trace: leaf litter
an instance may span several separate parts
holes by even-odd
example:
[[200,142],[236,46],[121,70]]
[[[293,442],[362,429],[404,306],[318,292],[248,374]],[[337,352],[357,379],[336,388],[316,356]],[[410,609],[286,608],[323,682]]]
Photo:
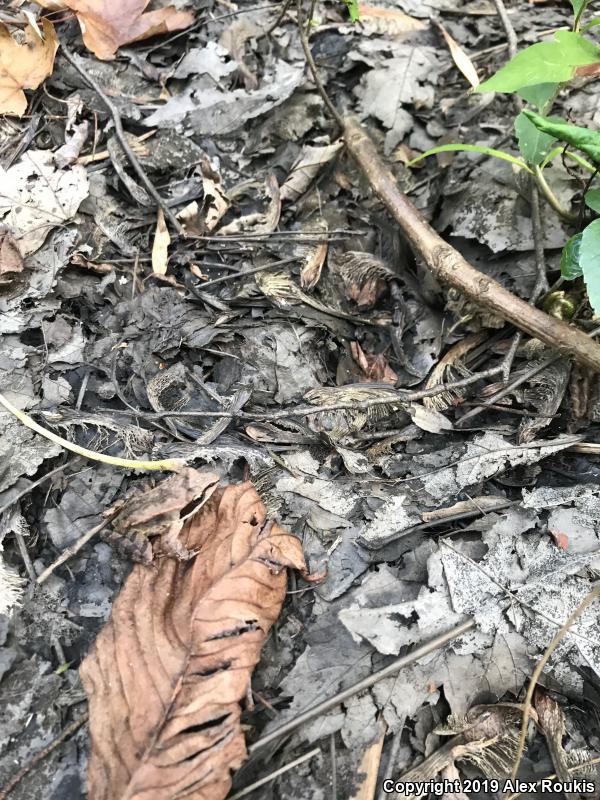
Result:
[[[0,416],[0,703],[0,784],[9,785],[17,764],[33,766],[10,791],[15,798],[226,797],[304,756],[309,742],[320,754],[269,781],[268,797],[327,797],[335,770],[339,796],[355,796],[364,768],[379,789],[390,753],[396,753],[393,777],[424,775],[445,734],[454,736],[443,769],[488,777],[510,769],[518,723],[501,710],[521,704],[534,664],[594,583],[600,561],[597,456],[581,446],[598,440],[597,377],[528,336],[517,342],[507,384],[478,372],[500,364],[514,341],[512,328],[433,278],[401,235],[349,156],[306,67],[292,10],[236,4],[64,2],[43,2],[38,16],[10,7],[1,32],[11,59],[0,63],[0,321],[0,393],[42,425],[84,448],[141,461],[184,459],[189,467],[163,480],[74,459],[3,412]],[[504,63],[504,32],[492,4],[406,1],[359,6],[359,22],[351,25],[343,3],[316,3],[308,40],[320,77],[337,108],[357,114],[389,161],[396,181],[430,222],[481,271],[528,301],[536,283],[535,233],[527,187],[509,166],[464,153],[410,170],[404,164],[420,152],[458,138],[492,148],[515,134],[505,102],[464,91]],[[600,657],[595,606],[589,607],[557,647],[543,674],[544,687],[566,716],[561,748],[597,752],[597,706]],[[470,631],[319,714],[273,748],[260,741],[304,712],[466,621],[474,620]],[[550,282],[560,274],[556,251],[567,234],[563,222],[545,205],[542,233]],[[541,26],[538,7],[516,2],[510,16],[521,42],[535,41]],[[565,206],[581,189],[572,170],[558,164],[546,171],[554,193]],[[597,100],[585,81],[559,100],[579,119],[592,119]],[[528,745],[525,775],[550,775],[553,767],[540,733]],[[82,714],[88,698],[90,723],[38,764],[31,759]],[[500,750],[490,752],[464,730],[479,732],[489,712],[504,725]],[[578,309],[577,325],[594,329],[580,298],[563,293],[548,300],[548,309]],[[544,5],[544,31],[566,25],[565,9]],[[127,144],[163,202],[158,206],[127,152]],[[58,40],[76,54],[82,74],[57,50]],[[178,236],[168,212],[173,211],[187,236]]]

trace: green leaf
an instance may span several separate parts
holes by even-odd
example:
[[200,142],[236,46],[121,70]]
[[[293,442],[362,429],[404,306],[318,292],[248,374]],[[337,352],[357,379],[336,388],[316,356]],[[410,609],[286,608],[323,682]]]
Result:
[[350,16],[353,22],[358,22],[360,17],[359,5],[358,0],[345,0]]
[[600,189],[597,188],[587,191],[584,197],[585,202],[588,207],[600,215]]
[[71,666],[73,662],[66,662],[59,665],[59,667],[55,670],[54,674],[59,675],[63,674],[67,672]]
[[561,253],[560,267],[562,277],[567,280],[573,280],[582,275],[582,270],[580,264],[580,248],[582,233],[577,233],[568,240]]
[[514,124],[520,151],[527,163],[535,165],[539,165],[547,156],[556,138],[539,130],[533,122],[525,115],[521,112],[517,117]]
[[581,29],[582,33],[586,32],[599,25],[600,25],[600,16],[598,16],[593,18]]
[[584,230],[581,235],[581,241],[579,253],[579,261],[587,289],[588,297],[591,305],[595,313],[600,313],[600,218],[590,223]]
[[600,132],[591,130],[587,128],[573,125],[555,117],[545,117],[525,108],[522,113],[541,131],[569,144],[586,153],[595,163],[600,163]]
[[574,75],[577,67],[600,62],[600,49],[591,41],[577,33],[569,31],[556,31],[555,41],[537,43],[520,52],[493,76],[478,86],[474,91],[481,92],[497,91],[502,92],[516,92],[526,87],[547,83],[562,83],[570,80]]
[[587,4],[588,4],[589,0],[571,0],[571,4],[573,8],[574,15],[577,17],[582,11]]
[[411,166],[421,160],[432,155],[439,153],[456,151],[475,152],[495,157],[509,162],[533,174],[533,172],[524,161],[512,155],[499,150],[483,146],[463,144],[446,144],[437,146],[423,153],[407,163],[407,166]]
[[559,84],[555,83],[542,83],[536,85],[524,87],[518,90],[517,94],[527,102],[535,106],[540,110],[553,98],[558,88]]

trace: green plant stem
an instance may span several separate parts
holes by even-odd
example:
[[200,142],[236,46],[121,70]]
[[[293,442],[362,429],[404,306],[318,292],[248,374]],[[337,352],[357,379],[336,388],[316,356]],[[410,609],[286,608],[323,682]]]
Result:
[[574,222],[578,219],[577,215],[563,208],[547,182],[539,166],[535,166],[534,169],[536,182],[539,188],[544,195],[550,206],[564,219],[570,222]]
[[589,4],[590,0],[586,0],[575,17],[574,22],[573,28],[573,32],[578,33],[580,27],[581,19],[586,9]]
[[565,157],[569,158],[575,162],[584,169],[592,174],[597,173],[597,168],[577,153],[570,151],[565,151],[563,146],[559,146],[552,149],[541,163],[539,166],[542,171],[556,156],[564,152]]
[[149,460],[136,460],[119,458],[89,450],[66,440],[41,426],[25,413],[11,404],[4,395],[0,394],[0,405],[14,416],[24,425],[45,438],[68,450],[86,458],[119,467],[129,469],[152,471],[163,470],[168,471],[177,471],[186,465],[183,459],[170,459],[153,461]]

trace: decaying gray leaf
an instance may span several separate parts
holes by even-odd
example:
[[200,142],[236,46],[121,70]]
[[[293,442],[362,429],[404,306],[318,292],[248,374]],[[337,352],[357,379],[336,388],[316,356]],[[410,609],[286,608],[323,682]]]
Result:
[[7,489],[22,475],[33,475],[44,460],[59,455],[62,451],[61,447],[37,435],[24,426],[11,415],[5,412],[0,412],[0,462],[2,466],[0,470],[0,491]]
[[63,225],[71,220],[89,191],[86,171],[83,166],[75,165],[67,169],[55,168],[52,152],[47,150],[28,150],[17,163],[6,170],[0,167],[0,218],[11,227],[22,256],[27,256],[40,248],[52,228]]
[[547,441],[532,442],[526,445],[514,445],[499,435],[492,433],[485,433],[467,444],[462,453],[458,452],[456,446],[435,453],[435,460],[447,463],[440,468],[431,469],[432,460],[429,456],[415,458],[415,462],[423,464],[415,472],[424,489],[437,504],[448,501],[456,496],[462,490],[480,483],[513,467],[537,463],[541,460],[570,446],[576,441],[577,437],[563,435]]

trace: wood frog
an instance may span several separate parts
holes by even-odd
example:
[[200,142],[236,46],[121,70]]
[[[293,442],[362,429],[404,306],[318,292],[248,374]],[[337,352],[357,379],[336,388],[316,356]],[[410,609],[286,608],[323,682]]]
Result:
[[134,494],[120,501],[104,513],[111,519],[111,527],[103,531],[103,538],[133,560],[140,563],[150,563],[155,555],[152,539],[161,538],[157,549],[160,553],[182,560],[188,560],[196,554],[187,549],[178,538],[187,518],[193,515],[207,501],[218,486],[219,478],[216,474],[201,472],[191,468],[185,468],[148,490]]

